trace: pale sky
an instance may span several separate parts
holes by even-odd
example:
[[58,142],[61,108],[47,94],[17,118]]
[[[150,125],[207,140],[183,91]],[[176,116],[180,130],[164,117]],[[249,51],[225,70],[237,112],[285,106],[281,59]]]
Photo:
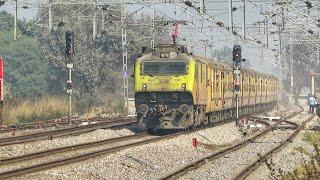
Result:
[[[224,46],[232,47],[234,43],[240,43],[243,47],[243,55],[250,60],[250,64],[255,66],[259,66],[262,64],[259,62],[260,56],[260,51],[262,50],[255,48],[258,46],[247,45],[237,41],[231,39],[234,38],[224,31],[226,30],[221,30],[214,25],[213,32],[214,36],[212,36],[214,42],[214,49],[218,49]],[[211,36],[208,36],[202,33],[200,29],[194,30],[190,30],[190,27],[183,27],[182,25],[180,37],[181,39],[185,37],[191,41],[188,43],[193,45],[198,54],[204,56],[204,45],[199,42],[200,39],[205,39],[210,40]],[[25,18],[28,20],[34,18],[37,14],[40,2],[47,2],[47,0],[18,0],[18,18],[21,19]],[[208,1],[204,0],[207,2],[206,7],[209,13],[213,14],[223,22],[228,27],[228,14],[227,8],[228,6],[227,1],[223,2],[219,0],[215,2],[214,0]],[[156,15],[161,16],[167,15],[174,19],[186,19],[186,14],[183,8],[173,8],[171,4],[165,4],[160,6],[156,6],[157,10]],[[247,26],[251,26],[255,22],[263,20],[260,15],[260,8],[257,8],[255,4],[247,3]],[[242,11],[242,3],[238,1],[234,1],[233,7],[239,8],[234,12],[234,22],[236,25],[238,33],[241,33]],[[0,8],[0,11],[4,10],[13,14],[14,0],[8,0],[5,5]],[[253,36],[259,38],[263,38],[262,34],[257,34],[257,29],[248,29],[247,32]],[[142,7],[140,5],[130,5],[127,11],[134,11]],[[267,53],[264,54],[266,61],[272,61],[271,58],[273,58],[272,54],[266,55]],[[142,13],[149,15],[150,9],[145,7],[141,12]],[[188,19],[196,23],[199,17],[195,16]],[[28,5],[28,9],[23,9],[22,6]],[[212,23],[205,23],[206,26],[212,26]],[[208,29],[203,31],[212,34]],[[210,54],[209,47],[207,53]],[[271,44],[273,40],[274,39],[270,39]],[[260,69],[265,70],[265,67]],[[196,26],[199,27],[199,24]]]

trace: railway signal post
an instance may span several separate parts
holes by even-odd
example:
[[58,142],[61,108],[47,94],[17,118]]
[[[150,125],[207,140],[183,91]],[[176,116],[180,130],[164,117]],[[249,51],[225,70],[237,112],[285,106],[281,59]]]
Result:
[[241,58],[241,46],[239,45],[234,45],[233,50],[233,55],[234,67],[233,71],[234,77],[234,90],[236,98],[236,124],[238,127],[239,121],[239,95],[241,90],[240,87],[240,73],[241,65],[242,61],[246,61],[245,60]]
[[66,49],[65,53],[67,61],[68,74],[67,85],[67,92],[69,101],[68,108],[68,123],[71,124],[72,110],[72,74],[73,64],[72,57],[74,50],[74,39],[73,32],[67,31],[66,34]]

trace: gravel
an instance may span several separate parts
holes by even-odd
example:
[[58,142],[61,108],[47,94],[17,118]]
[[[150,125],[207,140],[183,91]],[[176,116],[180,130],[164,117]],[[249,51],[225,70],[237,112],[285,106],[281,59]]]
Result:
[[[114,154],[102,156],[89,160],[84,163],[79,162],[62,167],[60,167],[45,171],[32,175],[25,176],[22,178],[27,179],[45,177],[49,177],[61,179],[95,179],[99,178],[106,179],[149,179],[182,164],[186,164],[215,150],[217,150],[226,144],[232,143],[243,138],[241,134],[234,125],[234,123],[230,123],[203,130],[187,135],[183,135],[175,138],[133,148],[124,150]],[[197,148],[192,147],[192,138],[197,138],[200,144]]]
[[71,136],[63,138],[56,138],[52,140],[44,140],[28,143],[19,144],[4,146],[0,147],[0,158],[17,156],[25,154],[33,153],[37,151],[49,150],[49,149],[66,146],[95,141],[112,138],[135,134],[131,131],[127,129],[116,130],[108,129],[100,129],[88,133],[82,134],[78,136]]
[[[274,164],[274,168],[279,169],[280,169],[285,172],[291,172],[298,166],[305,162],[310,160],[310,159],[307,155],[300,153],[297,149],[298,147],[302,147],[309,153],[314,153],[314,148],[308,143],[303,140],[304,133],[309,131],[302,131],[302,133],[299,133],[292,143],[289,144],[283,149],[279,152],[272,156],[272,160]],[[247,178],[247,179],[258,180],[256,179],[265,180],[270,179],[271,175],[271,174],[266,165],[264,163],[262,166],[257,169],[254,173]],[[310,122],[310,124],[315,124],[313,123],[317,122],[317,117]]]
[[282,131],[273,131],[267,135],[260,138],[253,143],[250,144],[245,147],[233,152],[228,154],[213,161],[208,161],[208,163],[194,170],[189,172],[180,178],[181,179],[230,179],[238,173],[244,166],[248,164],[253,160],[257,158],[259,153],[263,154],[272,148],[279,144],[273,142],[279,142],[285,139],[285,136]]
[[[82,162],[70,164],[65,166],[55,168],[24,176],[20,179],[43,179],[44,176],[48,179],[150,179],[176,167],[190,162],[230,144],[243,139],[242,135],[234,125],[234,122],[203,130],[187,135],[183,135],[175,138],[128,149],[109,155],[105,155]],[[126,130],[102,130],[98,130],[93,132],[74,137],[55,139],[51,141],[43,141],[27,144],[15,145],[5,148],[8,152],[2,150],[0,153],[5,157],[33,152],[36,150],[41,150],[68,145],[100,140],[125,135],[133,134],[133,132]],[[197,148],[192,147],[192,138],[197,138],[199,145]],[[276,115],[277,111],[275,110],[268,115]]]

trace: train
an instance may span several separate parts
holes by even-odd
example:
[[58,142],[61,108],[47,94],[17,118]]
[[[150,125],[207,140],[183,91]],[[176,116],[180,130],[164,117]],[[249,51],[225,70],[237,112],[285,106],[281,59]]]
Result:
[[[184,130],[191,129],[236,118],[236,101],[234,89],[234,80],[233,65],[197,56],[189,52],[184,46],[171,44],[160,44],[153,51],[144,53],[135,61],[134,72],[135,105],[137,113],[137,119],[140,125],[147,129],[152,131],[173,129],[171,130]],[[279,84],[278,80],[275,76],[256,72],[256,71],[246,68],[242,68],[240,72],[240,93],[238,97],[239,116],[247,115],[271,108],[276,105],[278,97],[278,88]]]

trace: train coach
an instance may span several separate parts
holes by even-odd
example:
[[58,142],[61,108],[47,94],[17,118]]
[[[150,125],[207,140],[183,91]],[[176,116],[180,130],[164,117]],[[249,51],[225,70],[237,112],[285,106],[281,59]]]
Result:
[[[174,45],[160,45],[152,52],[143,54],[135,63],[135,105],[137,109],[137,118],[141,125],[150,130],[171,129],[188,129],[215,123],[221,121],[227,120],[235,117],[236,109],[236,105],[235,94],[233,90],[233,69],[231,65],[199,57],[188,53],[186,49],[182,46]],[[260,73],[254,71],[249,69],[242,69],[240,75],[240,83],[241,91],[239,97],[239,112],[240,116],[249,114],[267,109],[275,105],[277,101],[278,87],[278,81],[274,76]]]

